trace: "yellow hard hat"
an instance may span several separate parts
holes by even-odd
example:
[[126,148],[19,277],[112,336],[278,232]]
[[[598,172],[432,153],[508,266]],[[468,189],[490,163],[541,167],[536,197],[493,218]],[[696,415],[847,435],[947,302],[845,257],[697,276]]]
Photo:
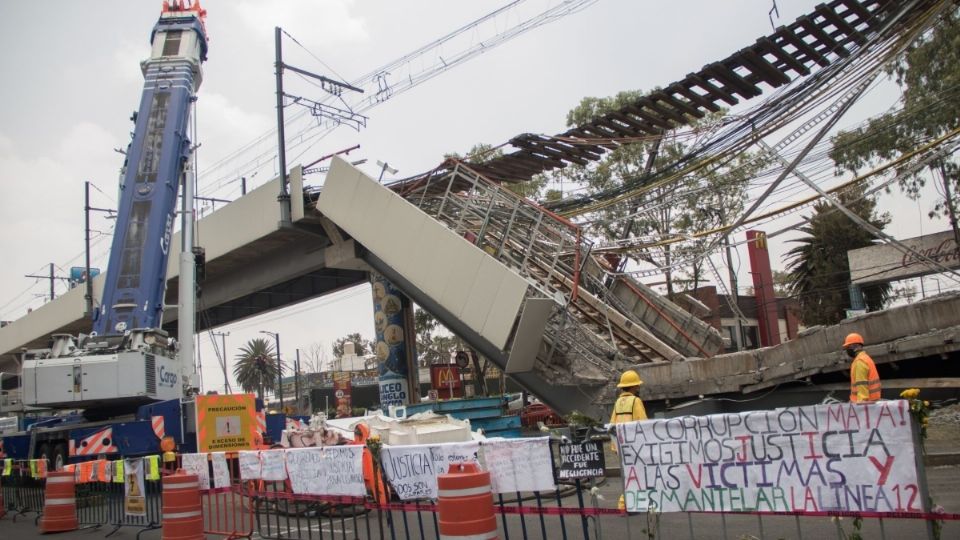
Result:
[[845,348],[855,344],[863,345],[864,341],[861,335],[857,333],[851,333],[846,336],[842,347]]
[[628,370],[623,373],[617,386],[619,388],[623,388],[637,386],[644,384],[640,378],[637,372],[633,370]]

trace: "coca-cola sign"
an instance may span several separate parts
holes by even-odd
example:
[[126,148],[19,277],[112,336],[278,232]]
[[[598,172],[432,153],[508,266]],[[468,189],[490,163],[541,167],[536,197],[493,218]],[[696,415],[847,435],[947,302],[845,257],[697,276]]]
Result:
[[[897,280],[942,272],[944,268],[960,268],[960,248],[956,243],[952,230],[903,240],[900,242],[911,250],[905,253],[893,245],[886,244],[851,250],[848,254],[852,282],[860,285]],[[929,261],[937,264],[932,265]]]

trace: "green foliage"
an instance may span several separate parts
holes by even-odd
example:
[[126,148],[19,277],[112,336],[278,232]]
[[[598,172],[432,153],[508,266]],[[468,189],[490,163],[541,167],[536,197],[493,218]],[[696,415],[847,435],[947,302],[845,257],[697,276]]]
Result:
[[[845,317],[845,310],[850,308],[849,292],[850,276],[847,254],[849,250],[870,246],[876,242],[873,236],[825,201],[814,206],[814,214],[808,224],[798,230],[807,236],[793,241],[799,244],[787,253],[787,269],[791,276],[790,293],[795,295],[800,307],[800,318],[806,326],[836,324]],[[854,189],[846,192],[839,197],[841,202],[856,214],[881,229],[889,222],[889,215],[876,215],[876,201],[870,198],[857,199],[862,195],[863,191]],[[887,283],[862,288],[867,307],[872,311],[882,309],[888,300],[890,287]]]
[[574,426],[590,427],[602,425],[600,421],[590,416],[585,415],[579,411],[575,410],[565,416],[565,419],[569,425]]
[[469,346],[460,338],[452,334],[435,318],[429,313],[421,308],[417,307],[414,315],[415,327],[417,338],[417,352],[421,366],[426,366],[435,363],[448,363],[452,354],[461,350],[468,350]]
[[[646,190],[633,195],[622,204],[610,206],[588,217],[595,222],[593,232],[603,240],[614,241],[630,237],[649,236],[656,240],[680,236],[689,238],[691,234],[726,224],[742,210],[746,197],[745,190],[747,182],[765,164],[755,156],[744,153],[724,161],[708,156],[690,159],[690,143],[668,131],[660,141],[653,137],[621,145],[608,152],[599,163],[586,166],[573,165],[554,173],[554,179],[583,186],[591,194],[638,183],[643,178],[654,179]],[[673,294],[675,287],[694,290],[704,278],[703,260],[696,257],[707,245],[709,238],[694,238],[674,244],[667,243],[628,255],[635,258],[663,268],[669,296]],[[567,126],[579,125],[635,102],[643,93],[639,91],[628,91],[606,98],[586,97],[567,115]],[[694,130],[709,128],[722,120],[722,112],[691,123]],[[677,259],[694,261],[676,271],[671,268]],[[677,162],[683,162],[686,173],[676,174],[672,172]]]
[[375,345],[372,340],[365,339],[358,333],[351,333],[344,337],[337,339],[333,344],[332,351],[335,358],[342,358],[344,351],[344,344],[350,342],[354,343],[355,354],[359,356],[372,353]]
[[[256,391],[259,398],[263,398],[264,391],[273,391],[276,387],[278,376],[278,365],[272,344],[263,338],[254,338],[241,347],[236,357],[236,363],[234,369],[234,375],[242,390],[246,392]],[[281,364],[280,369],[284,369]]]
[[[485,143],[475,144],[464,157],[456,153],[446,154],[444,158],[461,160],[465,162],[469,165],[474,164],[482,164],[501,157],[504,155],[502,147],[494,147]],[[547,178],[543,175],[536,175],[530,181],[520,182],[505,182],[501,185],[506,189],[513,192],[522,197],[530,199],[536,199],[540,197],[541,193],[547,182]]]
[[[855,172],[894,159],[960,126],[960,9],[954,8],[941,17],[934,29],[912,45],[889,66],[888,70],[902,89],[901,107],[871,120],[865,126],[838,134],[833,140],[833,148],[830,155],[839,169]],[[960,176],[956,162],[948,159],[941,163],[931,164],[929,168],[940,176],[940,182],[954,193],[953,202],[960,185]],[[907,175],[901,170],[910,163],[900,164],[899,186],[910,197],[916,199],[927,178],[923,170]],[[930,212],[930,217],[950,214],[944,198],[937,202]]]

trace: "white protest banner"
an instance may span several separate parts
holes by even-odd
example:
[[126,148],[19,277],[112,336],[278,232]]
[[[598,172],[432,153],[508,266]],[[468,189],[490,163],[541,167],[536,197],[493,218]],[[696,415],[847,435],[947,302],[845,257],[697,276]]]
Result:
[[213,474],[213,485],[215,489],[231,488],[231,484],[229,468],[227,462],[226,456],[224,452],[214,452],[210,454]]
[[465,443],[447,443],[427,445],[384,446],[381,451],[381,459],[387,479],[397,495],[404,500],[427,498],[438,498],[437,476],[446,473],[450,465],[469,461],[478,462],[479,442],[467,442]]
[[513,493],[521,491],[555,490],[551,454],[548,437],[526,439],[507,439],[488,441],[482,445],[482,454],[485,467],[490,473],[492,486],[494,493]]
[[479,463],[479,442],[462,442],[460,443],[442,443],[431,446],[431,451],[434,464],[438,475],[447,473],[450,465],[467,462],[475,462]]
[[267,481],[281,481],[287,479],[287,475],[285,463],[285,451],[278,449],[273,450],[265,450],[260,453],[261,465],[261,479]]
[[146,504],[144,482],[143,458],[133,458],[124,460],[124,473],[125,478],[124,483],[124,514],[130,516],[146,516]]
[[362,462],[362,452],[364,447],[360,445],[347,445],[343,446],[317,447],[297,449],[289,449],[285,451],[288,472],[293,492],[299,494],[355,496],[364,496],[366,492],[363,475]]
[[240,478],[243,480],[256,480],[261,479],[261,474],[260,451],[239,451],[238,456],[240,472]]
[[430,445],[411,445],[409,446],[384,446],[381,450],[381,460],[386,479],[400,499],[406,500],[437,497],[437,474],[434,464]]
[[181,466],[185,472],[196,475],[198,478],[200,490],[205,491],[210,489],[210,479],[208,461],[208,454],[202,453],[200,454],[183,454],[181,460]]
[[861,404],[843,403],[740,413],[635,422],[616,425],[622,465],[626,510],[634,512],[655,509],[662,512],[685,511],[787,511],[918,512],[923,510],[916,466],[911,421],[907,402],[900,400]]

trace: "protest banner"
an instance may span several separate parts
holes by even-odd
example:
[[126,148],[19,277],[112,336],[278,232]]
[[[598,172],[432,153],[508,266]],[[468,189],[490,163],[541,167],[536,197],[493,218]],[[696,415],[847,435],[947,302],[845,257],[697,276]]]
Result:
[[258,480],[262,478],[261,473],[260,451],[239,451],[238,458],[240,473],[241,480]]
[[363,475],[362,462],[363,446],[356,445],[316,447],[291,449],[284,451],[287,465],[287,472],[293,492],[297,494],[320,495],[365,496],[366,492]]
[[213,487],[216,489],[223,489],[231,487],[231,482],[229,469],[225,453],[221,452],[210,453],[211,457],[211,463],[213,474]]
[[559,448],[559,456],[558,479],[577,479],[597,477],[603,477],[605,473],[605,466],[604,451],[601,444],[596,441],[587,441],[580,443],[560,443]]
[[618,424],[616,428],[624,481],[625,504],[628,511],[704,511],[708,512],[839,511],[893,513],[922,511],[924,507],[918,480],[912,423],[907,402],[901,400],[859,404],[844,403],[696,417],[692,416]]
[[204,453],[183,454],[181,457],[181,465],[184,471],[190,474],[194,474],[198,477],[199,489],[205,491],[210,489],[210,478],[208,462],[208,454]]
[[481,453],[485,469],[490,472],[492,486],[494,493],[513,493],[521,491],[538,491],[555,489],[552,459],[548,437],[524,439],[505,439],[488,441],[483,444]]
[[124,487],[124,514],[130,516],[146,516],[146,498],[144,482],[143,458],[133,458],[131,459],[125,459],[123,468],[125,476]]
[[447,472],[451,464],[466,462],[478,462],[479,443],[475,442],[466,443],[446,443],[430,445],[384,446],[381,450],[381,460],[387,480],[399,498],[406,500],[425,498],[438,498],[437,476]]
[[276,450],[268,450],[260,452],[261,466],[261,479],[267,481],[281,481],[287,479],[285,459],[285,452],[278,449]]

